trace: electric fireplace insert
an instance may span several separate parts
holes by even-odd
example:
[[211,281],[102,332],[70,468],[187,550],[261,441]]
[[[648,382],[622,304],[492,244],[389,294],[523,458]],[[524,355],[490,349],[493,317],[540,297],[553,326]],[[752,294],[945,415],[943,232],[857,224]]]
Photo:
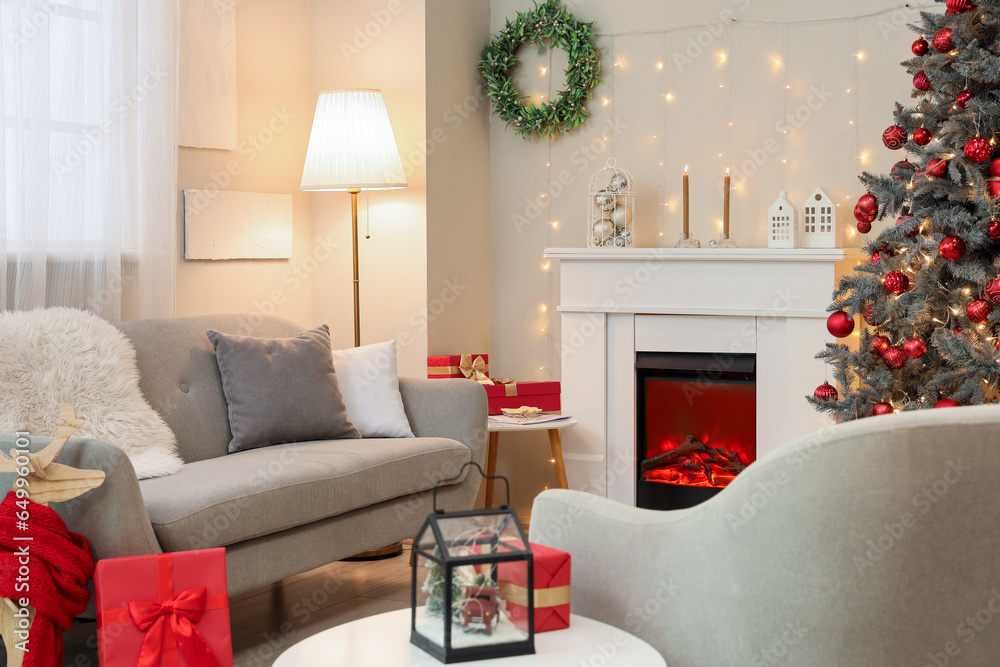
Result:
[[754,354],[643,353],[636,356],[637,405],[636,484],[636,505],[643,508],[665,510],[691,507],[709,499],[724,488],[756,458],[756,359]]

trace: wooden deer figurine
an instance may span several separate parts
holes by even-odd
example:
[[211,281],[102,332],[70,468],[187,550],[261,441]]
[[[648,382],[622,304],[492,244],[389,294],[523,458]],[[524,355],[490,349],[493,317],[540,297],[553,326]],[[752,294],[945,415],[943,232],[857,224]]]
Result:
[[[52,462],[60,453],[71,435],[84,424],[84,420],[77,417],[75,409],[65,405],[61,411],[56,439],[42,451],[29,456],[28,492],[31,500],[42,505],[73,499],[102,484],[105,478],[104,471],[80,470]],[[19,609],[14,601],[0,597],[0,633],[7,650],[7,664],[11,667],[22,667],[24,653],[15,648],[16,641],[14,633],[18,620],[14,615]],[[25,456],[12,449],[10,455],[0,452],[0,472],[16,472],[15,461],[18,456]],[[34,608],[29,607],[29,631],[36,612]]]

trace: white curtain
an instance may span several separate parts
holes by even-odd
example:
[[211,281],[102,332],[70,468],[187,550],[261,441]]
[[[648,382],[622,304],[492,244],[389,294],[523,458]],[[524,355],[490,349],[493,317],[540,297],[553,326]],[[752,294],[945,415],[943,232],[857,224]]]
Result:
[[0,0],[0,109],[3,119],[0,154],[0,310],[24,310],[38,307],[69,306],[90,311],[110,321],[173,315],[176,259],[177,169],[176,120],[177,2],[165,0]]

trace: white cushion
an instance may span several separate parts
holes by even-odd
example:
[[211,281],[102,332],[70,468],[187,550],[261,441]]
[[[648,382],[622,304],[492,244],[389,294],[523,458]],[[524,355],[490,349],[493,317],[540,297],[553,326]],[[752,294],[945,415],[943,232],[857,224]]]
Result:
[[398,381],[396,350],[396,340],[348,349],[332,351],[336,374],[347,409],[348,417],[364,438],[414,437],[405,413]]

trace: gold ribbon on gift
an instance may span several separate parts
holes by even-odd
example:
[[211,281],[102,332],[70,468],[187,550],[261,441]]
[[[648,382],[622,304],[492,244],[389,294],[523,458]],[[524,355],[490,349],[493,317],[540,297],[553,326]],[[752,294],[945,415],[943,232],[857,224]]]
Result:
[[[534,605],[535,609],[552,607],[570,604],[570,591],[571,587],[568,585],[559,587],[535,589],[534,594]],[[510,603],[522,606],[527,606],[527,588],[502,581],[499,586],[500,596]]]
[[466,378],[471,379],[482,384],[492,384],[492,380],[488,377],[488,365],[482,356],[477,356],[473,359],[472,354],[463,354],[461,356],[459,369]]
[[517,383],[514,379],[504,378],[492,378],[492,383],[496,385],[503,385],[505,388],[505,397],[514,397],[518,395]]

